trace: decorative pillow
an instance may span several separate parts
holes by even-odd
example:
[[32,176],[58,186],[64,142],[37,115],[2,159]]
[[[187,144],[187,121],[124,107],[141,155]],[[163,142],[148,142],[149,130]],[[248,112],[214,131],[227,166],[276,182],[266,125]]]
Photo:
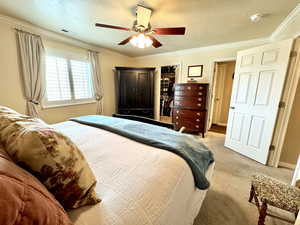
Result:
[[4,114],[8,115],[6,114],[15,114],[22,115],[17,112],[7,107],[3,106],[0,105],[0,115]]
[[11,156],[14,161],[37,177],[66,209],[77,208],[86,205],[95,204],[101,201],[96,195],[95,190],[96,180],[93,173],[81,152],[77,147],[70,139],[38,119],[29,117],[19,114],[14,113],[4,114],[0,114],[0,141],[9,155]]
[[10,158],[0,146],[0,210],[1,214],[0,219],[0,224],[11,225],[33,225],[31,224],[40,225],[73,225],[63,208],[40,182],[30,174],[12,162]]
[[31,117],[24,115],[18,113],[14,111],[2,106],[2,108],[0,105],[0,132],[5,128],[12,124],[13,122],[20,121],[24,121],[40,123],[46,125],[48,125],[45,123],[41,120],[37,118]]

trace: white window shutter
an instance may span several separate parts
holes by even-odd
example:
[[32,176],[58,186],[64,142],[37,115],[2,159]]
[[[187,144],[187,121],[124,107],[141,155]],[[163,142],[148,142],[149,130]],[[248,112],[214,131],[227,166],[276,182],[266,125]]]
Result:
[[93,99],[94,97],[94,93],[91,74],[90,68],[90,64],[85,61],[74,60],[70,60],[66,58],[54,56],[46,56],[46,97],[45,102],[49,105],[70,104],[82,102]]
[[93,97],[92,84],[90,69],[90,67],[89,63],[83,61],[71,60],[72,81],[73,82],[74,94],[75,99],[88,99]]
[[69,76],[67,59],[56,57],[47,56],[46,59],[46,87],[47,97],[48,101],[56,101],[71,100],[71,92]]

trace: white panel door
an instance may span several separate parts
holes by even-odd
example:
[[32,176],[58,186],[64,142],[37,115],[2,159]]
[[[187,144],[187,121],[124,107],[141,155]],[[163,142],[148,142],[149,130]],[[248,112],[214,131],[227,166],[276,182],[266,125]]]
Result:
[[225,142],[225,146],[257,161],[266,165],[269,150],[275,125],[279,104],[284,84],[293,40],[286,40],[246,50],[238,52],[230,108],[226,137]]

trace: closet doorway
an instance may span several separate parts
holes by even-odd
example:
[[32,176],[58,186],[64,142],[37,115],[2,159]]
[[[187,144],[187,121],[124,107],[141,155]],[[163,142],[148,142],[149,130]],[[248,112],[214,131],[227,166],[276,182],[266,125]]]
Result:
[[161,67],[160,86],[160,121],[168,123],[172,123],[172,110],[174,95],[174,86],[177,81],[178,70],[178,66],[176,65],[172,65],[168,66],[163,66]]
[[215,62],[215,69],[213,89],[212,108],[212,124],[210,130],[215,132],[222,133],[226,134],[227,123],[229,111],[231,97],[233,81],[234,77],[235,65],[235,61],[227,61],[223,62]]

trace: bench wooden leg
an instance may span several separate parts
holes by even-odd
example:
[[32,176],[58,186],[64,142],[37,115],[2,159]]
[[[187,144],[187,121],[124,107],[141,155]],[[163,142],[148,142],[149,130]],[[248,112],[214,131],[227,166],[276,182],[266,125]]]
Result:
[[253,199],[255,193],[253,185],[251,185],[251,187],[249,199],[248,201],[251,203]]
[[265,220],[267,213],[267,206],[266,202],[262,202],[259,213],[259,216],[258,225],[265,225]]

